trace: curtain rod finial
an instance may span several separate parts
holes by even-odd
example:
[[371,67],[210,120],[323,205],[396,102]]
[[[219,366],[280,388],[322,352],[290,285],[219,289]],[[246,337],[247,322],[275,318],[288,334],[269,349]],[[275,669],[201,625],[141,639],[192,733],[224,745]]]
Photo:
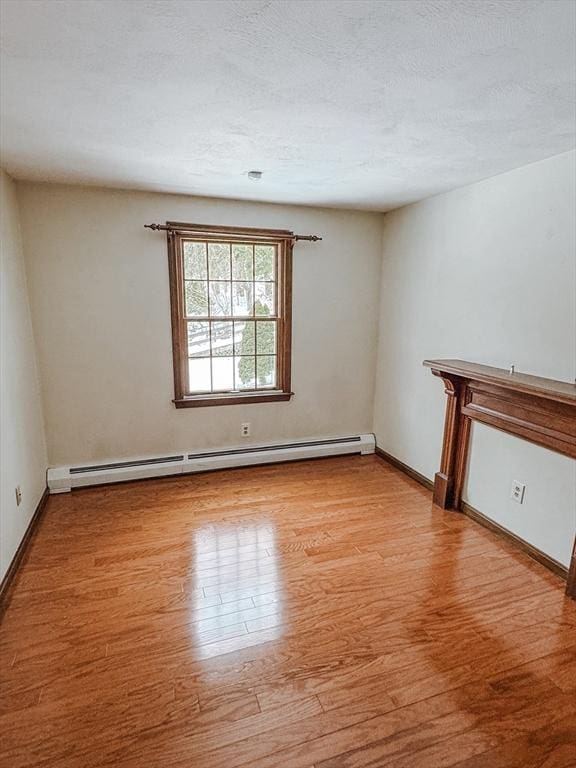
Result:
[[301,241],[301,240],[314,242],[321,241],[322,237],[315,235],[295,235],[294,238],[295,241]]

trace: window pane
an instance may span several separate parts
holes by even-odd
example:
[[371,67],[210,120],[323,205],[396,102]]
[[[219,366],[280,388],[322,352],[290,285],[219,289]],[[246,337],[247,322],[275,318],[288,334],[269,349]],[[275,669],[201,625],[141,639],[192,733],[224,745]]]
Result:
[[259,282],[255,284],[255,299],[254,304],[255,314],[260,316],[267,315],[273,315],[275,312],[275,283],[267,283]]
[[192,358],[188,360],[189,366],[189,388],[191,393],[211,391],[210,358]]
[[210,280],[223,279],[230,279],[230,245],[226,243],[208,243],[208,250],[209,276]]
[[216,322],[212,323],[212,335],[211,339],[212,353],[215,356],[233,356],[233,325],[231,321],[225,322]]
[[203,280],[207,279],[207,264],[206,247],[205,243],[188,242],[184,242],[183,246],[184,260],[184,275],[186,279],[198,279]]
[[272,355],[276,353],[276,321],[258,321],[256,324],[256,340],[257,346],[256,350],[258,354]]
[[232,282],[233,290],[233,314],[236,316],[253,316],[253,283],[249,282]]
[[208,322],[188,322],[188,355],[191,357],[204,357],[210,355],[210,331]]
[[254,322],[249,321],[247,322],[234,322],[234,355],[253,355],[255,352],[255,333]]
[[233,357],[214,357],[212,360],[212,373],[213,391],[229,391],[234,389],[233,368]]
[[203,281],[187,281],[185,283],[185,292],[186,314],[189,316],[208,316],[208,311],[207,282]]
[[232,244],[232,259],[233,263],[232,268],[233,279],[242,281],[253,280],[253,246],[245,244]]
[[232,314],[231,309],[231,284],[223,282],[210,282],[210,316],[229,316]]
[[275,246],[264,246],[260,245],[255,247],[255,280],[264,280],[271,281],[275,280]]
[[269,356],[260,356],[256,358],[257,362],[257,377],[258,387],[262,387],[275,386],[275,382],[276,376],[275,377],[276,357],[271,355]]
[[236,385],[237,389],[255,389],[255,357],[242,356],[234,358],[236,367]]

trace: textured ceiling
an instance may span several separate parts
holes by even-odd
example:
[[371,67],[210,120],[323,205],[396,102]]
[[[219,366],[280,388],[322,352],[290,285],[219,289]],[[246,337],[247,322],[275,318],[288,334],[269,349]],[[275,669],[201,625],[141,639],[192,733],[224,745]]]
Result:
[[[192,0],[187,2],[130,0],[2,0],[2,163],[15,178],[139,188],[225,197],[385,210],[574,148],[575,127],[575,3],[571,0]],[[264,171],[261,183],[246,179],[250,168]]]

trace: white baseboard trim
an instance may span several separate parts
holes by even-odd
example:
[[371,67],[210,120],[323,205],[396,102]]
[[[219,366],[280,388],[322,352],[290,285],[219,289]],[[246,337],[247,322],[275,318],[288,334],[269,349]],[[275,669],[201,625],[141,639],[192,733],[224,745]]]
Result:
[[233,448],[202,452],[183,452],[170,455],[137,458],[103,462],[99,464],[83,464],[65,467],[49,468],[47,474],[48,487],[51,494],[64,493],[76,488],[134,480],[254,465],[358,453],[363,455],[373,453],[375,449],[375,439],[372,433],[334,438],[318,438],[265,445]]

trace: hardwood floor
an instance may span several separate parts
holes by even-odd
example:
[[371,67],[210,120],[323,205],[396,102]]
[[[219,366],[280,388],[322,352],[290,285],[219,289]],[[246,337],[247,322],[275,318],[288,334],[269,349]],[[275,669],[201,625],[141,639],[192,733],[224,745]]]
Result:
[[342,768],[385,766],[392,768],[567,768],[576,766],[576,604],[563,596],[563,581],[464,516],[432,507],[430,493],[377,457],[331,459],[127,484],[52,497],[28,558],[18,576],[2,623],[0,644],[2,701],[0,755],[1,767],[235,768]]

